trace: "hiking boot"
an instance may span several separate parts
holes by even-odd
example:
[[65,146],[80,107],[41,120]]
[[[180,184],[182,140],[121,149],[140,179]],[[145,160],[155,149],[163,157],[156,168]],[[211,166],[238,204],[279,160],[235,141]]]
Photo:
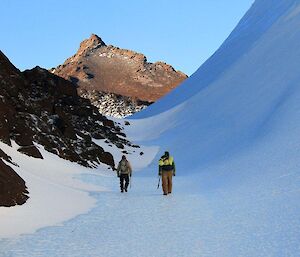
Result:
[[125,192],[123,191],[125,190],[121,189],[121,193]]
[[127,192],[127,188],[125,188],[125,192]]
[[171,192],[168,192],[168,194],[171,194]]
[[167,193],[162,194],[165,195],[167,195]]

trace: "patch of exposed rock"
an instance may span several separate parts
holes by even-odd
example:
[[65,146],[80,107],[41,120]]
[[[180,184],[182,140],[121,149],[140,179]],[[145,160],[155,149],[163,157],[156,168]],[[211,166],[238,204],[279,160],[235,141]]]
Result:
[[104,115],[119,118],[124,118],[131,115],[144,109],[152,103],[147,102],[132,98],[111,93],[107,93],[99,91],[94,90],[90,91],[84,89],[80,89],[79,93],[82,97],[90,100],[92,104],[98,108],[100,113]]

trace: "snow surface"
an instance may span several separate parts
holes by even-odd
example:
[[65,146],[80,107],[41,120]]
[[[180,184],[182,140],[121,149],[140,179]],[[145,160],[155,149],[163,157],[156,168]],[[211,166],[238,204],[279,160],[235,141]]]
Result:
[[[173,92],[136,116],[136,120],[129,120],[132,126],[125,126],[129,137],[144,145],[148,156],[138,163],[138,154],[132,152],[132,160],[142,171],[134,174],[131,192],[122,195],[118,191],[118,181],[113,174],[101,170],[81,175],[82,181],[108,189],[103,192],[99,191],[89,192],[97,202],[93,209],[59,226],[41,229],[33,234],[0,241],[0,253],[4,256],[123,256],[139,256],[240,257],[300,257],[300,135],[300,75],[299,71],[300,55],[300,0],[257,0],[229,37],[220,48],[196,73]],[[163,197],[160,190],[156,190],[157,180],[157,159],[166,148],[175,156],[177,171],[174,180],[174,191],[171,196]]]
[[87,184],[75,178],[81,174],[89,174],[88,170],[66,161],[46,151],[41,146],[39,149],[43,156],[44,160],[29,157],[17,151],[18,145],[13,142],[13,147],[10,147],[5,144],[0,142],[0,148],[10,156],[12,157],[13,162],[17,162],[19,168],[7,162],[26,182],[30,194],[27,203],[22,206],[17,206],[9,208],[4,207],[0,207],[0,238],[14,237],[20,234],[35,232],[39,228],[55,224],[60,225],[64,221],[85,212],[95,206],[96,200],[89,196],[88,191],[95,190],[105,190],[99,186]]
[[[110,190],[104,186],[82,182],[81,175],[90,175],[96,173],[106,177],[111,177],[116,174],[106,165],[101,165],[98,171],[80,166],[62,159],[55,155],[44,150],[42,146],[37,145],[44,158],[43,160],[30,157],[17,151],[19,147],[14,141],[12,147],[0,142],[0,149],[12,157],[12,161],[19,165],[15,166],[7,162],[26,182],[30,194],[27,203],[22,206],[17,206],[9,208],[4,207],[0,207],[0,238],[12,238],[22,234],[32,233],[41,228],[54,225],[62,225],[62,222],[73,218],[80,214],[87,212],[95,207],[96,199],[90,196],[91,192],[102,192]],[[122,151],[125,150],[130,153],[129,159],[136,171],[143,168],[149,164],[157,153],[158,147],[146,147],[136,148],[125,147]],[[121,149],[106,143],[102,140],[94,140],[94,141],[113,154],[116,161],[120,160],[122,155]],[[139,154],[143,151],[143,155]]]

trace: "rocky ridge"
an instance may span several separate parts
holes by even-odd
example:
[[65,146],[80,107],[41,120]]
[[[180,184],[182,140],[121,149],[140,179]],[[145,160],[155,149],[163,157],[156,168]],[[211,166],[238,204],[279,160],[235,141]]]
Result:
[[[43,158],[37,146],[43,147],[48,151],[61,157],[87,167],[95,167],[104,163],[114,169],[115,163],[112,155],[93,142],[93,138],[98,139],[103,139],[121,149],[126,145],[136,147],[129,142],[119,126],[99,113],[98,109],[91,104],[89,100],[80,97],[74,84],[39,67],[22,72],[13,66],[4,54],[0,50],[0,140],[10,146],[13,139],[19,147],[18,151],[36,158]],[[1,193],[0,205],[7,205],[22,204],[21,198],[26,200],[27,189],[23,180],[12,171],[13,165],[7,165],[10,158],[3,153],[0,157],[0,188],[7,191]],[[11,186],[12,182],[19,185],[17,192],[12,195]]]

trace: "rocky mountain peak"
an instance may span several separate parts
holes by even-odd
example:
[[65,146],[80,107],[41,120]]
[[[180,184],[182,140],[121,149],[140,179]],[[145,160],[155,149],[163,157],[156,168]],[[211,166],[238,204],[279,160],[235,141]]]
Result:
[[[90,37],[82,42],[79,49],[76,54],[69,58],[61,65],[51,70],[51,72],[74,83],[80,89],[79,92],[83,92],[84,97],[88,97],[98,107],[103,107],[103,100],[109,108],[108,102],[118,102],[121,106],[130,109],[139,110],[160,98],[179,85],[179,84],[188,77],[183,73],[175,70],[172,66],[162,62],[158,62],[154,63],[148,62],[146,56],[141,53],[126,49],[122,49],[112,45],[106,45],[101,38],[94,34]],[[142,102],[142,107],[135,104]],[[120,112],[117,116],[124,116]],[[102,94],[107,93],[108,98]],[[99,100],[95,101],[96,97]],[[104,112],[105,116],[108,113]],[[127,107],[126,103],[129,103]]]
[[97,35],[96,34],[92,34],[89,38],[81,42],[80,47],[77,53],[77,55],[83,55],[88,52],[97,48],[101,47],[106,46],[105,42]]

